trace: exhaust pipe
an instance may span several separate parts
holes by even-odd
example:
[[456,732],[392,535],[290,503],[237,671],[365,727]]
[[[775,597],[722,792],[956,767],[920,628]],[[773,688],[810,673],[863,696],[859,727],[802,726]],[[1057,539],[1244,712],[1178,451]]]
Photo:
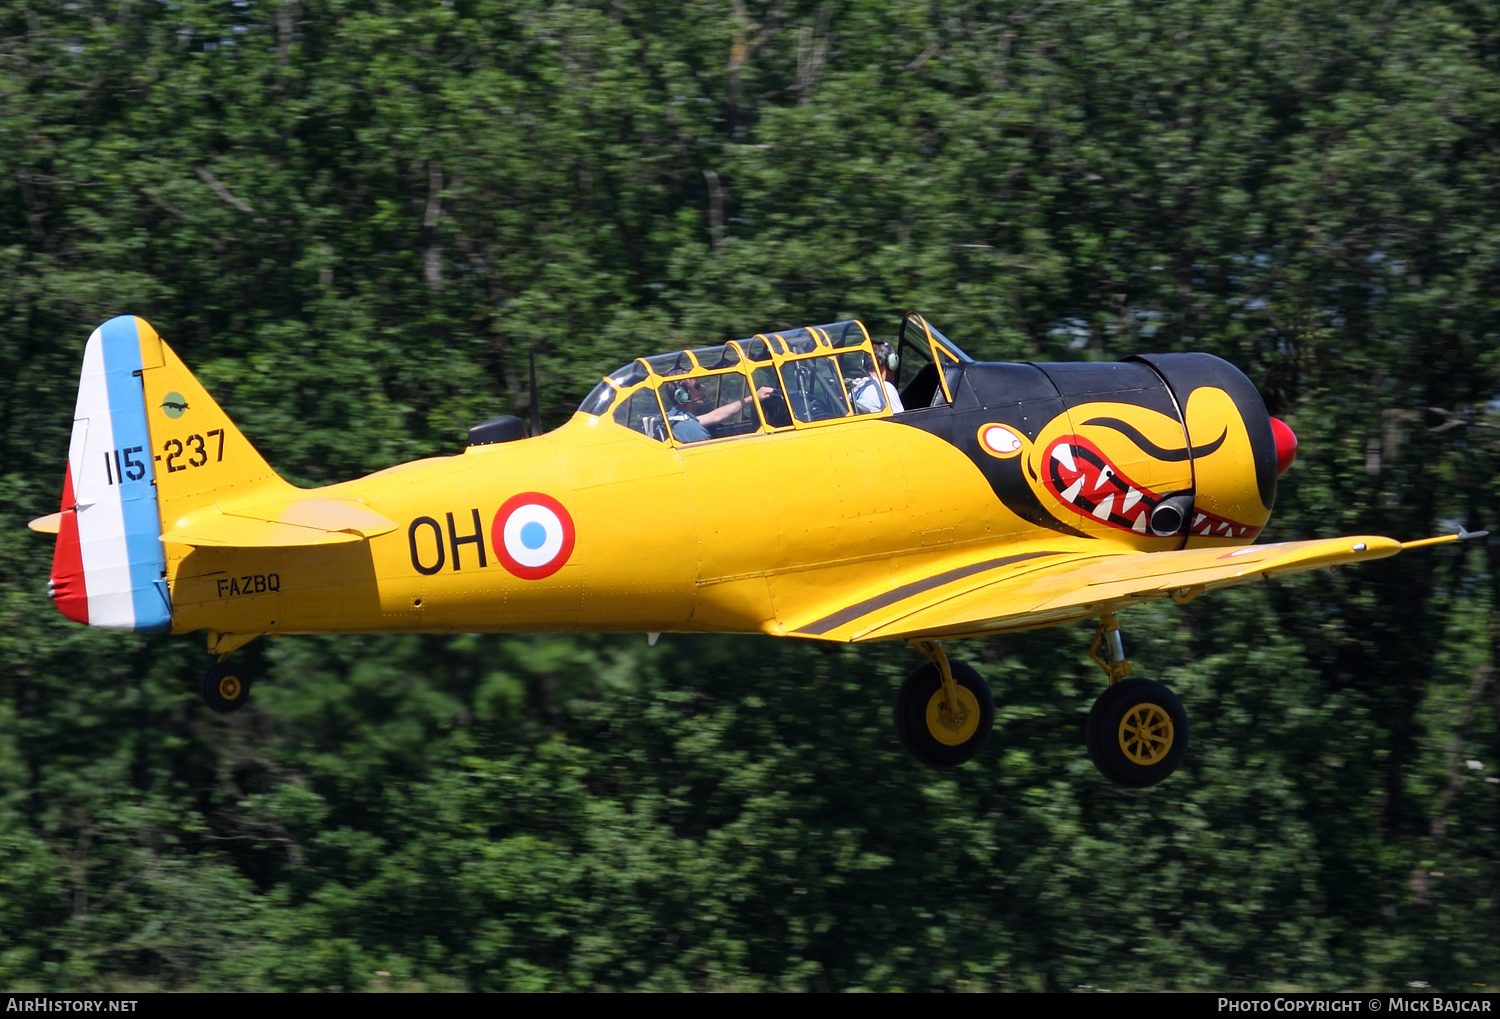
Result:
[[1192,493],[1183,493],[1166,498],[1152,510],[1149,519],[1149,528],[1154,535],[1164,537],[1182,533],[1191,515],[1194,499]]

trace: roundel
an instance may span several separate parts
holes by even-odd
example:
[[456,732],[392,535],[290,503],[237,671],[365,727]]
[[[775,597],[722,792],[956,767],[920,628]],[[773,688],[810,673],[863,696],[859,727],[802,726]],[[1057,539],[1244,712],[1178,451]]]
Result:
[[528,492],[511,497],[498,510],[492,525],[492,543],[502,563],[509,572],[523,579],[533,580],[547,577],[558,571],[570,558],[575,542],[574,523],[566,508],[556,499],[542,493]]
[[1009,458],[1015,456],[1022,450],[1024,443],[1020,434],[1014,429],[1006,425],[995,423],[984,424],[979,430],[978,437],[981,446],[987,454],[1000,458]]

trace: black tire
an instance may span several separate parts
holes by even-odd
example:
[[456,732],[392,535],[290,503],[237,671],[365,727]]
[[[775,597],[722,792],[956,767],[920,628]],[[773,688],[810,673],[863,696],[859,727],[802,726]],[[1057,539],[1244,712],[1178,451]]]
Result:
[[1142,678],[1138,677],[1134,679],[1127,678],[1107,687],[1096,699],[1087,714],[1083,729],[1084,744],[1091,760],[1099,767],[1099,762],[1096,756],[1096,747],[1094,735],[1097,721],[1102,712],[1106,711],[1117,697],[1128,694],[1130,689],[1137,683],[1148,682]]
[[200,692],[205,704],[218,713],[231,713],[242,707],[248,698],[251,684],[249,678],[233,663],[224,662],[213,665],[205,672],[200,683]]
[[1106,689],[1095,702],[1085,726],[1085,736],[1090,758],[1101,773],[1116,784],[1131,788],[1145,788],[1161,782],[1177,770],[1186,753],[1189,735],[1189,725],[1185,710],[1176,695],[1161,683],[1141,678],[1123,680]]
[[965,722],[958,731],[946,730],[934,720],[940,710],[937,699],[941,690],[941,674],[936,663],[927,662],[914,669],[902,684],[895,704],[895,721],[898,736],[904,748],[920,763],[933,767],[953,767],[971,760],[983,747],[994,725],[994,699],[987,685],[972,667],[959,662],[949,662],[961,701],[968,701]]

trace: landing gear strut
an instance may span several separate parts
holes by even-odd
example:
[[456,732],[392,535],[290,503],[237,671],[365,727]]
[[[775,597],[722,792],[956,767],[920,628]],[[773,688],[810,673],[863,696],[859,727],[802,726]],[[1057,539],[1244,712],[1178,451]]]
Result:
[[982,748],[993,727],[994,705],[991,691],[974,669],[963,663],[949,662],[940,642],[912,641],[913,646],[930,660],[912,671],[903,683],[895,704],[895,720],[897,732],[903,746],[918,762],[935,767],[952,767],[968,761]]
[[[1110,684],[1094,703],[1085,722],[1085,743],[1091,759],[1100,772],[1116,784],[1139,789],[1159,783],[1176,770],[1186,752],[1189,728],[1186,713],[1176,695],[1161,683],[1141,678],[1126,678],[1132,665],[1125,659],[1118,620],[1113,612],[1103,615],[1089,653],[1110,678]],[[1099,655],[1100,644],[1104,644],[1109,658]]]

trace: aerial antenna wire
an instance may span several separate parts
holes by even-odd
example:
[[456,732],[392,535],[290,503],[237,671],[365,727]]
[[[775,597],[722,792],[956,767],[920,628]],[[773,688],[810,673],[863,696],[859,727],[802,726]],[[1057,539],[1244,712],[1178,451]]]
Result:
[[530,416],[531,428],[530,434],[534,437],[540,434],[541,430],[535,352],[533,347],[529,353]]

